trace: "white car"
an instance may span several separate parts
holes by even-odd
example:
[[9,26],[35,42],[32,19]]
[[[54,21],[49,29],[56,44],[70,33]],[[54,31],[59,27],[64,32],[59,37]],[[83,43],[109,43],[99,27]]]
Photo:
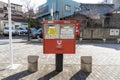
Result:
[[[3,29],[3,35],[6,35],[4,36],[9,35],[9,27],[7,26],[6,25]],[[12,35],[16,35],[15,27],[12,27]]]
[[18,27],[17,29],[16,27],[16,31],[17,35],[24,35],[28,33],[26,32],[28,32],[26,28],[22,27]]

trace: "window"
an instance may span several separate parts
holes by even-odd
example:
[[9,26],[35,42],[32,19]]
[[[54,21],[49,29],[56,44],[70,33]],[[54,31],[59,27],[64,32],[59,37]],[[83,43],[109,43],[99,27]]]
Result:
[[79,8],[75,8],[75,11],[79,11]]
[[7,10],[7,7],[4,7],[4,10]]
[[[4,27],[5,30],[9,30],[9,27]],[[14,29],[12,26],[12,31]]]
[[12,10],[15,10],[15,7],[11,7]]
[[66,11],[70,11],[71,10],[71,6],[70,5],[66,5],[65,8]]
[[117,11],[117,13],[120,13],[120,11]]
[[79,9],[80,10],[82,10],[81,6]]
[[118,4],[118,8],[120,8],[120,4]]

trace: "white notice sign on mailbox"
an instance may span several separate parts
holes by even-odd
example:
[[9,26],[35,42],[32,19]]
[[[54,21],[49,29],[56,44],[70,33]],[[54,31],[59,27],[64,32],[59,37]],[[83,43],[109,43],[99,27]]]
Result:
[[74,37],[74,27],[69,26],[65,26],[61,28],[61,31],[60,38],[65,39],[73,39]]

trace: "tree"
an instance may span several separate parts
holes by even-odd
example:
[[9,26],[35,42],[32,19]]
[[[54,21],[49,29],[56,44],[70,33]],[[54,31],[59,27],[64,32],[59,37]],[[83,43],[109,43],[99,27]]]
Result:
[[33,0],[21,0],[23,3],[23,7],[24,15],[23,15],[26,20],[27,18],[28,24],[28,41],[30,41],[30,30],[32,19],[32,17],[34,17],[35,3],[30,2]]

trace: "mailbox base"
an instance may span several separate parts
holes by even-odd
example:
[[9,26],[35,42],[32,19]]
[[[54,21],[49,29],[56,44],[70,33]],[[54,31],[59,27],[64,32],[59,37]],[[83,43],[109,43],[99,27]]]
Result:
[[56,54],[56,70],[57,72],[61,72],[63,69],[63,54]]

